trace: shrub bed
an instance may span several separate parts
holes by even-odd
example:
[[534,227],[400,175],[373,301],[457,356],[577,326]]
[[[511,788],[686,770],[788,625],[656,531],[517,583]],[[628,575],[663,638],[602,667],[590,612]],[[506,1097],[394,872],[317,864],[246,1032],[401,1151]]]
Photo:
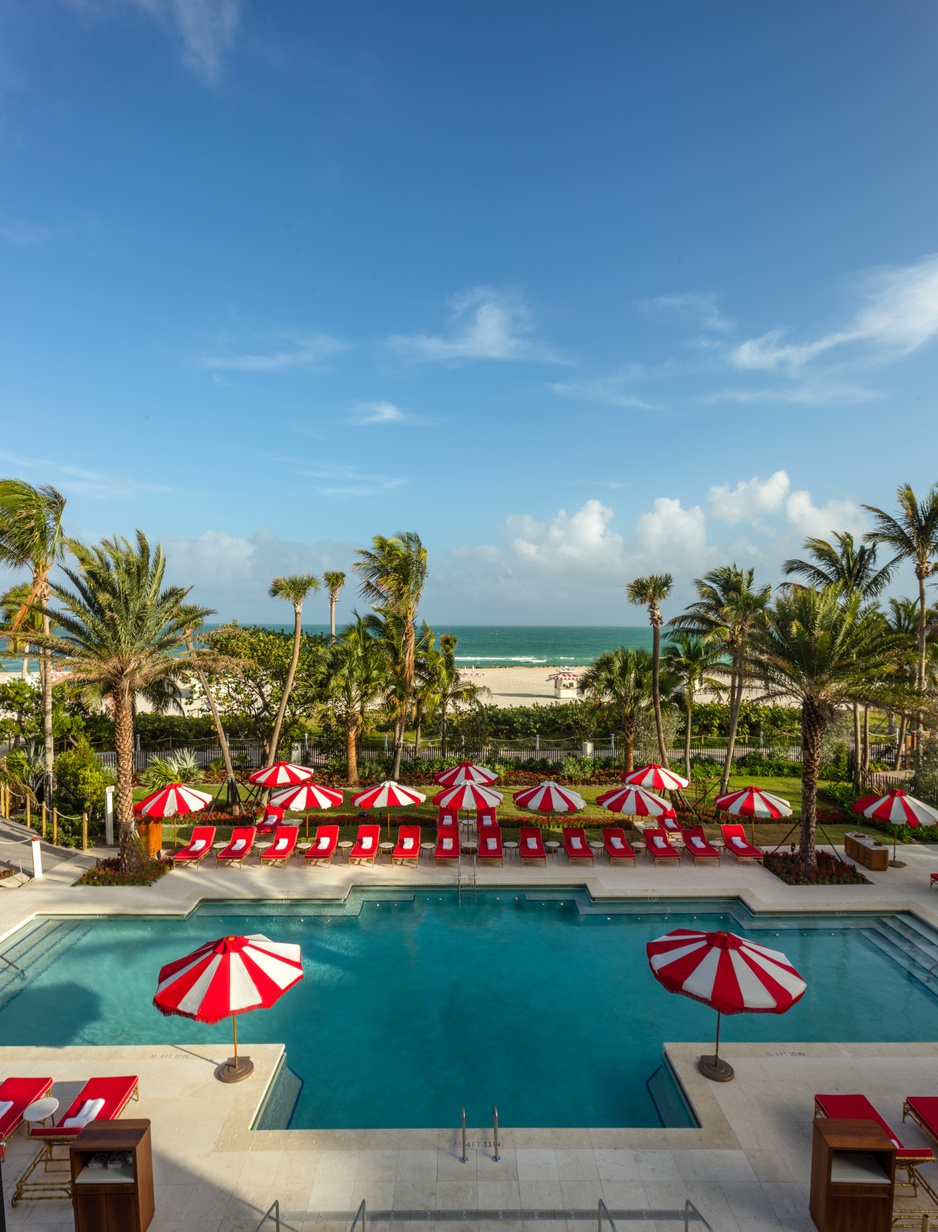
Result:
[[129,885],[142,886],[150,885],[158,880],[172,868],[172,861],[155,859],[129,872],[125,872],[120,869],[120,861],[116,858],[100,860],[96,866],[86,871],[75,884],[97,886],[125,886]]
[[799,853],[784,852],[766,853],[763,866],[789,885],[839,885],[872,884],[853,864],[838,859],[829,852],[817,851],[816,855],[817,865],[805,876]]

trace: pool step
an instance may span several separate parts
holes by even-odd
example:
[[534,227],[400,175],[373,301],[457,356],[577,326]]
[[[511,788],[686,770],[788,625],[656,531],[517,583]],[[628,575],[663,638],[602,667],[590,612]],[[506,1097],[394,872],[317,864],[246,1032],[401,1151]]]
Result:
[[6,1006],[40,975],[84,936],[89,927],[89,922],[72,920],[52,921],[39,922],[22,935],[8,940],[0,949],[4,957],[18,967],[19,971],[5,963],[0,963],[0,1011]]
[[862,930],[864,937],[879,950],[890,958],[910,976],[925,984],[934,991],[938,991],[938,945],[925,934],[898,917],[890,917]]

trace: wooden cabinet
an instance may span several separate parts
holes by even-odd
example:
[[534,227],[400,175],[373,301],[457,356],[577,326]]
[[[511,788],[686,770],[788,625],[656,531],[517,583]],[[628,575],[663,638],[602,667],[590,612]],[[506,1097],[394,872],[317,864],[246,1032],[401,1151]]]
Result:
[[870,1120],[843,1120],[818,1117],[814,1120],[810,1196],[810,1214],[820,1232],[890,1232],[894,1198],[895,1146],[877,1123]]
[[844,848],[846,857],[855,861],[872,871],[887,870],[889,850],[887,846],[863,834],[848,834],[844,838]]
[[[154,1201],[150,1125],[149,1119],[91,1122],[69,1147],[75,1232],[145,1232],[154,1214]],[[126,1153],[129,1162],[108,1167],[92,1166],[93,1157]]]
[[162,849],[162,820],[141,819],[137,823],[137,830],[145,845],[151,859],[158,858]]

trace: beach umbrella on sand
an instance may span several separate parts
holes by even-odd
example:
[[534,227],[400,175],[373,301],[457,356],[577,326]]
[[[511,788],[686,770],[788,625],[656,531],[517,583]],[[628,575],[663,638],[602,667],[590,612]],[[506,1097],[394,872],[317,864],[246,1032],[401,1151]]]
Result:
[[209,793],[184,786],[180,783],[172,783],[156,790],[133,806],[133,812],[139,818],[146,818],[154,820],[173,818],[173,843],[175,848],[177,820],[179,816],[185,816],[204,809],[213,801],[213,796]]
[[496,808],[502,803],[503,794],[488,787],[472,783],[466,783],[437,793],[432,799],[432,803],[443,809],[459,811],[475,811]]
[[633,817],[658,819],[665,818],[673,818],[677,815],[672,805],[662,798],[638,786],[631,785],[620,788],[614,788],[596,797],[596,803],[609,810]]
[[897,827],[904,825],[913,827],[938,823],[938,811],[899,789],[895,789],[881,796],[866,796],[855,802],[853,806],[854,811],[868,818],[889,823],[894,826],[894,844],[893,857],[889,864],[893,867],[904,867],[905,863],[896,860]]
[[514,794],[513,798],[516,805],[527,810],[549,815],[548,825],[552,815],[579,811],[585,808],[585,801],[579,794],[561,786],[553,781],[545,781],[534,787],[525,789]]
[[654,792],[665,790],[672,791],[679,790],[688,786],[688,779],[655,763],[651,763],[644,766],[622,774],[621,781],[627,784],[638,786]]
[[[389,779],[352,797],[351,803],[354,807],[367,811],[382,811],[397,807],[413,806],[424,802],[427,798],[423,793],[400,785]],[[390,811],[387,815],[388,835],[390,839]]]
[[749,817],[751,825],[751,841],[754,842],[754,818],[775,819],[792,815],[792,805],[785,799],[754,786],[748,786],[719,796],[714,801],[715,806],[732,816]]
[[669,991],[682,994],[717,1010],[717,1029],[714,1055],[700,1057],[698,1068],[705,1077],[718,1081],[728,1081],[734,1077],[733,1068],[719,1057],[720,1018],[722,1014],[751,1013],[784,1013],[803,996],[807,986],[784,954],[723,931],[705,932],[687,929],[678,929],[648,943],[646,949],[649,964],[656,979]]
[[280,788],[298,784],[313,778],[313,771],[308,768],[284,761],[278,761],[252,773],[249,777],[249,781],[266,789]]
[[272,803],[279,808],[298,812],[307,811],[305,822],[305,836],[308,840],[308,810],[323,810],[342,805],[344,798],[343,793],[339,790],[327,788],[312,782],[307,782],[290,787],[276,793],[271,797]]
[[453,787],[468,783],[486,785],[491,784],[499,777],[495,772],[487,768],[467,761],[463,761],[441,772],[434,776],[434,782],[445,787]]
[[228,936],[208,942],[189,955],[165,965],[160,972],[153,1004],[165,1015],[176,1014],[205,1023],[215,1023],[228,1016],[233,1020],[234,1057],[220,1067],[215,1076],[224,1082],[235,1082],[248,1078],[254,1067],[249,1057],[238,1057],[236,1017],[238,1013],[272,1006],[283,993],[304,977],[300,948],[297,944],[273,942],[261,934],[245,936]]

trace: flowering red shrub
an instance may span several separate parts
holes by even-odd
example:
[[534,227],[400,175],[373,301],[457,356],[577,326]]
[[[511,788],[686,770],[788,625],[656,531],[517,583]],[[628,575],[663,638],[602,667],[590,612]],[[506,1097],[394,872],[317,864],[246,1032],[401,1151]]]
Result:
[[789,885],[840,885],[871,884],[869,880],[852,864],[837,858],[829,852],[816,851],[816,866],[805,875],[799,853],[784,852],[766,853],[764,860],[764,866]]
[[122,886],[131,885],[144,886],[152,884],[168,872],[172,866],[172,861],[155,859],[130,872],[121,871],[119,858],[100,860],[96,866],[86,871],[75,884],[80,885],[105,886]]

